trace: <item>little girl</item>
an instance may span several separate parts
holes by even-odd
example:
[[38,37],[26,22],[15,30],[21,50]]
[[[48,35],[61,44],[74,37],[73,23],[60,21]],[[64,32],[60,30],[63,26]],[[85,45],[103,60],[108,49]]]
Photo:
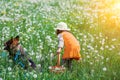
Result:
[[64,64],[66,64],[66,67],[69,69],[67,70],[71,70],[72,66],[72,61],[73,59],[78,60],[79,60],[81,56],[80,53],[80,47],[79,43],[75,37],[73,36],[74,35],[69,32],[70,30],[67,26],[67,24],[63,22],[59,22],[61,23],[58,23],[56,27],[58,27],[56,29],[56,33],[58,36],[58,41],[59,39],[58,45],[57,54],[60,54],[62,48],[64,47],[64,52],[62,57],[63,63]]

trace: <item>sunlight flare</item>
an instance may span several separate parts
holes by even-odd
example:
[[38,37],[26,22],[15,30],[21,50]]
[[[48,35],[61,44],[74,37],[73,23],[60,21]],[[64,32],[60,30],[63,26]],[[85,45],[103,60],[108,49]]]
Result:
[[120,9],[120,3],[116,3],[116,5],[115,3],[113,7],[116,9]]

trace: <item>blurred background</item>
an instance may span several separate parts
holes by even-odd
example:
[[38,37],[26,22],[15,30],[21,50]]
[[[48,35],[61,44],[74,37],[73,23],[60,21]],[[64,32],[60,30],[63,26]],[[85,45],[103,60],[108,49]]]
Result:
[[[0,63],[0,80],[14,80],[12,79],[19,80],[26,80],[40,79],[45,80],[70,80],[72,79],[77,80],[81,79],[82,80],[119,80],[120,70],[120,15],[120,0],[0,0]],[[79,41],[81,46],[81,52],[82,58],[80,62],[73,61],[73,71],[72,73],[66,72],[58,75],[54,74],[50,74],[48,67],[56,64],[56,58],[53,58],[53,54],[57,53],[56,52],[58,40],[57,42],[57,36],[55,33],[55,25],[61,21],[66,22],[71,30],[71,31]],[[15,67],[13,68],[11,67],[12,63],[7,57],[3,56],[3,52],[6,52],[3,50],[4,46],[4,42],[11,38],[12,36],[15,37],[16,35],[20,35],[20,42],[28,53],[31,58],[36,62],[37,66],[40,66],[43,70],[43,72],[27,71],[22,70],[24,69],[19,69],[19,67]]]

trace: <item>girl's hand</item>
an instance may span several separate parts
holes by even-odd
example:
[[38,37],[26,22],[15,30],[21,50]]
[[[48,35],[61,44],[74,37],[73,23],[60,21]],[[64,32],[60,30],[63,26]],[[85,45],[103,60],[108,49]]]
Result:
[[60,47],[57,49],[57,53],[60,53],[61,52],[61,48]]

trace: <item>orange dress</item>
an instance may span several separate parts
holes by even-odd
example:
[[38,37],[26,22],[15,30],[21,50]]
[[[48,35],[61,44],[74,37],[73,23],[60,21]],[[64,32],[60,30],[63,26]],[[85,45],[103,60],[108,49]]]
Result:
[[79,60],[81,56],[80,53],[80,47],[79,43],[75,37],[73,36],[74,35],[69,32],[63,32],[60,34],[62,34],[64,41],[64,53],[62,57],[62,59],[68,59],[73,58],[71,59]]

